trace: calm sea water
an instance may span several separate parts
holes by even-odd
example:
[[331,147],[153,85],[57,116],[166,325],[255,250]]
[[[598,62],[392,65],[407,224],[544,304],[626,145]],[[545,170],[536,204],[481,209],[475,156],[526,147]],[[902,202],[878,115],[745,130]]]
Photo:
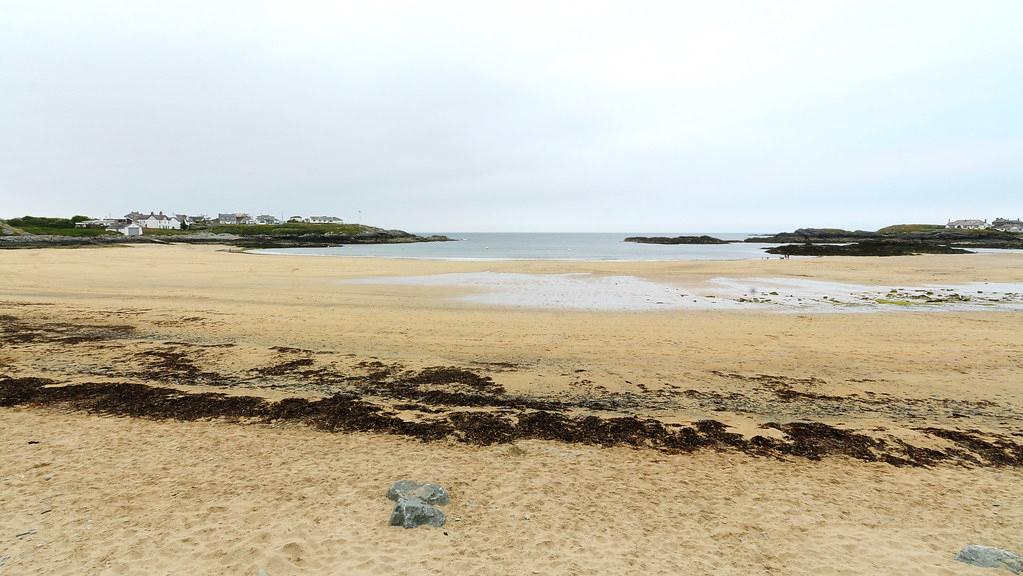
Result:
[[[657,245],[626,243],[623,239],[629,236],[678,236],[678,233],[440,233],[459,241],[406,244],[367,245],[349,245],[327,248],[304,248],[261,250],[267,254],[295,254],[331,256],[469,260],[500,260],[523,259],[641,261],[761,259],[769,255],[762,250],[771,244],[740,243],[719,245]],[[751,234],[725,233],[706,233],[711,236],[726,240],[743,240]]]

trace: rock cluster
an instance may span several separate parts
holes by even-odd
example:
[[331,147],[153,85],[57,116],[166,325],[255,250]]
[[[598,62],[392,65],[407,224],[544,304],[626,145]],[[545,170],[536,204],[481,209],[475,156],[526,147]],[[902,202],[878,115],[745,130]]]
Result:
[[411,480],[401,480],[394,483],[387,492],[387,497],[397,503],[390,517],[390,526],[401,526],[405,528],[413,528],[423,525],[429,525],[435,527],[442,527],[446,520],[445,514],[434,505],[447,505],[450,501],[449,495],[445,489],[437,484],[416,482]]

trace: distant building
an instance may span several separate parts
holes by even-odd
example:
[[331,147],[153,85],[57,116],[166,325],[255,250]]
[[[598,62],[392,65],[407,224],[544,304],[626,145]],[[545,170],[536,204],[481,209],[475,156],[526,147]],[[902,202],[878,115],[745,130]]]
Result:
[[143,227],[137,223],[129,221],[123,221],[119,220],[106,230],[115,231],[123,235],[130,237],[135,237],[143,235]]
[[304,220],[309,223],[326,224],[339,224],[343,223],[343,219],[337,217],[329,216],[312,216]]
[[959,220],[949,221],[946,226],[946,228],[953,229],[985,229],[990,227],[986,219],[985,220],[971,219],[966,219],[964,220]]
[[255,217],[256,224],[263,225],[274,225],[283,223],[279,219],[271,215],[260,215]]
[[288,220],[288,222],[305,222],[305,218],[299,215],[295,215],[297,216],[291,216]]
[[217,220],[219,224],[235,225],[252,224],[257,224],[256,220],[246,213],[219,213]]
[[157,214],[151,213],[140,221],[135,222],[144,228],[151,229],[180,229],[180,221],[175,217],[166,215],[161,212]]
[[141,227],[149,229],[180,229],[181,222],[176,217],[165,215],[162,211],[158,213],[151,212],[147,215],[137,212],[132,212],[124,216],[124,220],[139,224]]
[[997,218],[991,223],[991,227],[1001,231],[1018,233],[1023,232],[1023,220],[1018,220],[1020,219],[1013,220],[1001,218]]
[[174,217],[181,223],[185,224],[186,226],[190,226],[195,223],[195,218],[184,214],[175,214]]
[[75,223],[75,228],[108,228],[120,221],[112,219],[94,219],[90,220],[80,221]]

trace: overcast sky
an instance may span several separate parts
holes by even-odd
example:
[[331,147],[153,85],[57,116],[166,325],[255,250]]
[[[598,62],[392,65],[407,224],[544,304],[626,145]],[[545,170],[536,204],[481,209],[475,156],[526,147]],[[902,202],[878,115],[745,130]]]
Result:
[[774,1],[562,2],[128,1],[0,0],[0,218],[27,214],[107,216],[135,210],[335,215],[354,221],[418,231],[765,231],[811,226],[874,228],[895,222],[943,222],[949,218],[1023,217],[1023,1]]

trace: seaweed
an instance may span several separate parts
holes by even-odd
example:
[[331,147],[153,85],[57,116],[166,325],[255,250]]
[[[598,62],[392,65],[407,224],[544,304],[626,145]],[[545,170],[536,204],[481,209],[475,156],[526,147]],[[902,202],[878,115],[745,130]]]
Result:
[[[890,441],[819,422],[768,423],[764,426],[784,433],[784,439],[757,435],[747,439],[716,420],[701,420],[687,426],[630,416],[603,417],[592,414],[574,416],[558,411],[532,408],[532,403],[501,395],[462,395],[404,385],[382,390],[415,391],[434,401],[433,393],[443,393],[445,401],[474,399],[487,400],[482,411],[443,411],[432,408],[428,403],[406,402],[393,406],[373,402],[371,397],[346,392],[318,399],[286,398],[274,402],[260,397],[189,391],[134,383],[101,383],[61,384],[50,379],[0,376],[0,406],[52,406],[109,415],[190,421],[219,418],[267,423],[296,422],[329,432],[379,432],[431,441],[449,438],[476,445],[504,444],[525,438],[602,446],[627,446],[679,453],[705,448],[733,450],[757,456],[819,460],[825,457],[842,456],[868,462],[883,462],[897,466],[930,466],[943,461],[976,466],[1023,466],[1023,445],[1001,436],[982,437],[980,432],[926,428],[922,432],[952,441],[958,447],[944,451],[914,446],[896,438]],[[394,410],[416,412],[403,419]]]

